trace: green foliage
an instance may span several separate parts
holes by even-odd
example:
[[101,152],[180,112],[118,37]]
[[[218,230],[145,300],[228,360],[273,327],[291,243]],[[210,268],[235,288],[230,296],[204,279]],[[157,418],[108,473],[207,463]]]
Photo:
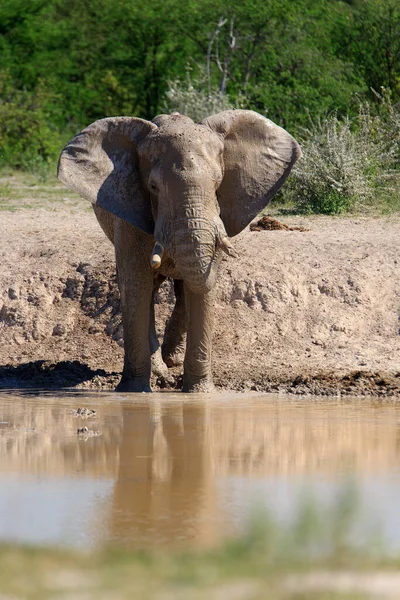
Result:
[[[393,104],[400,100],[400,7],[395,0],[319,0],[240,0],[189,0],[183,5],[179,0],[68,0],[3,0],[0,4],[0,55],[2,67],[0,78],[0,164],[45,173],[49,166],[54,169],[57,156],[65,141],[87,124],[102,117],[125,114],[151,119],[164,109],[190,113],[197,121],[210,113],[236,106],[253,109],[264,114],[298,137],[309,124],[310,115],[315,124],[328,114],[337,116],[326,125],[351,150],[355,142],[352,134],[360,125],[356,97],[378,107],[381,121],[390,124],[387,109],[371,90],[389,89]],[[372,195],[352,191],[344,167],[335,180],[347,190],[345,194],[323,182],[311,201],[317,210],[340,212]],[[370,192],[381,178],[373,175],[374,169],[381,172],[383,164],[373,156],[364,172]],[[305,155],[315,156],[308,148],[311,133],[304,138]],[[319,131],[319,139],[327,138],[327,132]],[[340,119],[349,114],[349,125]]]
[[[333,10],[328,0],[316,4],[310,0],[278,1],[246,0],[242,3],[222,1],[190,0],[183,9],[179,0],[150,0],[144,4],[136,0],[91,0],[49,1],[7,0],[0,7],[0,52],[3,65],[12,76],[13,88],[32,92],[42,80],[51,94],[43,104],[47,117],[60,128],[72,123],[78,127],[104,115],[132,114],[151,119],[162,108],[169,81],[184,80],[188,61],[195,71],[204,69],[209,45],[212,37],[210,73],[214,89],[229,94],[234,104],[239,93],[247,97],[249,106],[291,127],[306,119],[306,108],[321,113],[328,109],[344,108],[353,92],[364,89],[364,82],[354,74],[347,59],[336,56],[332,46],[330,20]],[[215,36],[221,17],[223,23]]]
[[62,143],[59,134],[49,122],[43,106],[48,96],[43,83],[39,81],[34,92],[20,91],[12,89],[8,78],[3,75],[0,81],[0,167],[6,165],[31,171],[42,172],[57,159]]
[[398,167],[400,155],[400,114],[391,103],[389,95],[385,94],[381,99],[381,115],[372,115],[369,103],[359,103],[359,113],[352,120],[348,117],[341,119],[335,114],[312,122],[310,127],[303,132],[302,141],[303,156],[297,165],[285,189],[286,198],[292,201],[300,211],[327,214],[338,214],[354,208],[365,209],[380,202],[388,202],[393,195],[398,195],[400,190],[400,171]]
[[400,100],[400,3],[396,0],[352,0],[351,5],[351,10],[344,13],[332,25],[332,40],[337,56],[353,63],[355,72],[359,73],[370,90],[379,89],[381,85],[392,90],[394,101]]

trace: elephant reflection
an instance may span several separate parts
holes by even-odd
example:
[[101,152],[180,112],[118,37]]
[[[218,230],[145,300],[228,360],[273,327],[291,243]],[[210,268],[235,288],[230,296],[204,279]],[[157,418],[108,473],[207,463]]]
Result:
[[[109,541],[126,543],[133,548],[186,541],[193,546],[212,544],[241,527],[242,507],[256,497],[260,501],[259,486],[253,486],[251,480],[263,481],[286,478],[302,486],[302,482],[323,477],[335,480],[344,473],[354,472],[364,477],[397,473],[400,459],[400,431],[398,405],[367,405],[366,401],[345,403],[244,399],[238,402],[178,401],[168,394],[151,401],[111,403],[98,402],[96,419],[87,421],[88,428],[102,431],[102,435],[84,440],[75,435],[80,423],[59,399],[41,404],[17,399],[0,406],[0,505],[8,509],[0,514],[0,531],[18,532],[19,539],[32,540],[32,522],[25,517],[32,512],[34,494],[40,492],[40,508],[35,515],[35,527],[42,534],[49,530],[50,515],[59,529],[58,543],[64,543],[64,535],[80,544],[85,540],[99,544]],[[18,489],[8,483],[18,481]],[[71,486],[80,491],[71,494]]]
[[139,545],[169,544],[185,540],[195,540],[198,545],[212,542],[216,532],[217,512],[210,452],[207,404],[174,404],[164,404],[157,411],[151,403],[137,412],[125,407],[123,414],[123,431],[120,449],[120,462],[117,481],[114,490],[111,531],[111,538]]

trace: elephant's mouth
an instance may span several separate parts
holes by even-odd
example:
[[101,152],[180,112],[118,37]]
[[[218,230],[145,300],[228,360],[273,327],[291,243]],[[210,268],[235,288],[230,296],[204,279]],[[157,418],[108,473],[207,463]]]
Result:
[[172,256],[164,247],[160,242],[155,242],[151,256],[149,257],[151,267],[155,273],[159,272],[164,275],[176,278],[182,278],[190,290],[195,293],[207,293],[213,288],[216,282],[217,268],[221,251],[217,246],[214,253],[210,256],[205,255],[198,252],[194,253],[188,253],[183,256]]
[[175,270],[184,281],[189,289],[196,293],[207,293],[215,285],[218,266],[222,252],[232,256],[236,256],[236,252],[227,236],[225,228],[219,215],[207,216],[203,214],[194,217],[176,220],[167,227],[160,226],[155,236],[155,242],[150,258],[150,263],[154,271],[160,270],[164,271],[168,263],[174,265]]

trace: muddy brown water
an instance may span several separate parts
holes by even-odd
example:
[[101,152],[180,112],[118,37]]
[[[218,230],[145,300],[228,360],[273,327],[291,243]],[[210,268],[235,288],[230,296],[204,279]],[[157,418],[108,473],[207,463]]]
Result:
[[[290,522],[307,494],[324,507],[334,506],[338,496],[349,481],[356,490],[364,520],[377,526],[391,548],[400,550],[400,404],[362,399],[292,398],[273,395],[239,395],[188,396],[180,394],[122,395],[107,393],[13,393],[0,395],[0,541],[94,548],[109,544],[122,544],[133,548],[187,545],[193,547],[213,545],[244,530],[255,512],[266,509],[278,519]],[[77,416],[75,411],[82,406],[96,413],[91,416]]]

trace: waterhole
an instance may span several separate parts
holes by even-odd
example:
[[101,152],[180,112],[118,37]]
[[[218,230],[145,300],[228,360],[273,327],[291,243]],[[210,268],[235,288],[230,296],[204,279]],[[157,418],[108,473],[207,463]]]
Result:
[[255,516],[264,512],[288,523],[307,497],[328,511],[347,485],[357,498],[359,517],[383,534],[390,548],[400,550],[400,405],[362,399],[293,398],[269,395],[223,395],[203,396],[176,394],[129,395],[69,392],[56,395],[36,392],[19,394],[14,392],[0,396],[0,541],[92,548],[113,544],[137,548],[188,546],[197,547],[212,545],[242,533]]

